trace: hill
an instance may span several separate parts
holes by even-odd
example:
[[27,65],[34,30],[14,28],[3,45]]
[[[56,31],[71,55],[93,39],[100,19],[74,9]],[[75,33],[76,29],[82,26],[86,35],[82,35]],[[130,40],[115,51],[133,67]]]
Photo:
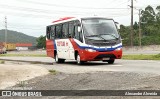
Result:
[[[7,30],[7,42],[14,43],[32,43],[35,47],[36,43],[36,37],[26,35],[26,34],[20,32],[9,30]],[[4,42],[5,40],[5,30],[3,29],[4,30],[0,30],[0,42]]]

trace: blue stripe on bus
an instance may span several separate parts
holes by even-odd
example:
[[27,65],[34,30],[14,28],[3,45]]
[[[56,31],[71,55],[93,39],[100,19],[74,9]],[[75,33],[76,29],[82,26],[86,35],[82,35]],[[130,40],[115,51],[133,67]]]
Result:
[[114,48],[98,48],[86,46],[81,46],[77,44],[80,49],[91,49],[102,52],[107,51],[113,51],[118,48],[122,48],[122,45],[120,45]]
[[54,49],[57,50],[56,42],[57,41],[53,40]]

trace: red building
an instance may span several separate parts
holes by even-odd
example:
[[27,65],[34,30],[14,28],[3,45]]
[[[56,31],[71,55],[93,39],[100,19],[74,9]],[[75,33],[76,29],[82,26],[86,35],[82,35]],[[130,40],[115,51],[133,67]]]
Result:
[[28,50],[30,46],[31,47],[32,47],[32,43],[16,43],[16,49],[19,50]]

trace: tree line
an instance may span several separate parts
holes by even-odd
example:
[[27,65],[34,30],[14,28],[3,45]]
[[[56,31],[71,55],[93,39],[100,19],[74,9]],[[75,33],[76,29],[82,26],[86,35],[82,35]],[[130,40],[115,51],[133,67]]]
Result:
[[[155,11],[152,6],[148,5],[145,9],[140,11],[141,13],[140,12],[141,18],[140,16],[141,24],[140,22],[141,26],[141,35],[142,45],[159,45],[160,43],[160,6],[157,6],[155,9]],[[120,27],[119,31],[121,36],[123,40],[123,42],[122,40],[124,46],[129,46],[130,44],[130,26],[128,26],[120,25]],[[133,42],[134,46],[138,46],[139,44],[139,22],[135,22],[133,26],[134,30],[133,39],[134,37]]]

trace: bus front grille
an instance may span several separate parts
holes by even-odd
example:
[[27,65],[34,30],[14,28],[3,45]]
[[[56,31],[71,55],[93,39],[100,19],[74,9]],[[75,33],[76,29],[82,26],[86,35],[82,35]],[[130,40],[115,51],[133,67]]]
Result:
[[95,59],[99,59],[106,58],[115,58],[117,57],[113,54],[101,54],[97,56],[96,55]]

